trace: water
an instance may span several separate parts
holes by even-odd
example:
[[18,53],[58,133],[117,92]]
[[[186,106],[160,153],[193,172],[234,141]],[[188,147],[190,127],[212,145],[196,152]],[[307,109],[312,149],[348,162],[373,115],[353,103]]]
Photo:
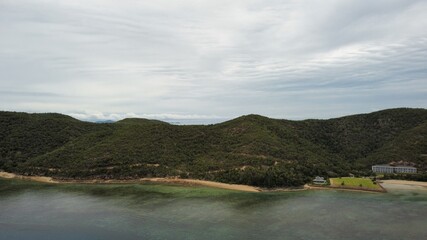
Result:
[[397,190],[386,194],[328,191],[311,191],[280,193],[246,193],[200,187],[190,187],[146,184],[141,185],[55,185],[13,180],[0,180],[0,239],[148,239],[400,239],[427,239],[427,190]]

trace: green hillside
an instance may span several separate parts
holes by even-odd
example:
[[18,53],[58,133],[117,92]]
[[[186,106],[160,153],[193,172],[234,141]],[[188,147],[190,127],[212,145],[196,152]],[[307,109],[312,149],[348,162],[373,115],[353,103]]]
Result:
[[194,178],[269,187],[284,186],[298,186],[310,181],[315,175],[330,176],[344,176],[349,173],[368,174],[371,164],[402,160],[416,163],[419,168],[427,169],[427,109],[392,109],[382,111],[327,120],[315,120],[293,121],[272,119],[257,115],[247,115],[220,124],[208,125],[178,126],[155,120],[139,119],[127,119],[113,123],[100,124],[83,122],[61,114],[33,114],[6,112],[0,112],[0,169],[28,175],[45,175],[60,178],[77,178],[128,179],[144,177],[154,177],[177,176],[183,178]]

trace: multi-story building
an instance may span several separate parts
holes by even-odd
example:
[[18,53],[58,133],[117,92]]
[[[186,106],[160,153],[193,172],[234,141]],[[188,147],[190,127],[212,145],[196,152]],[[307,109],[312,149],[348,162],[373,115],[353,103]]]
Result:
[[381,165],[373,165],[372,167],[372,171],[376,173],[415,173],[417,172],[417,168],[410,166],[399,166]]
[[372,171],[376,173],[394,173],[394,167],[389,165],[373,165],[372,167]]
[[395,166],[394,169],[395,172],[398,173],[415,173],[417,172],[417,168],[409,166]]

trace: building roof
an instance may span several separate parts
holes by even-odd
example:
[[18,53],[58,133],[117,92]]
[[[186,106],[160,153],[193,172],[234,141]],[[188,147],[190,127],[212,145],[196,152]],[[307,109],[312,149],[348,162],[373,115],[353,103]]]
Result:
[[417,169],[415,167],[409,166],[394,166],[397,168],[404,168]]
[[371,167],[383,167],[398,168],[405,168],[416,169],[415,167],[409,166],[405,166],[401,165],[397,166],[393,166],[385,164],[382,164],[378,165],[374,165]]

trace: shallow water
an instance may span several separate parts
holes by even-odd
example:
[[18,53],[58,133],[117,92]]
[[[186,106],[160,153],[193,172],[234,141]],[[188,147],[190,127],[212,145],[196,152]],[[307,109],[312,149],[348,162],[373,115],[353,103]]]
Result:
[[395,190],[386,194],[331,191],[311,191],[280,193],[247,193],[200,187],[190,187],[146,184],[142,185],[55,185],[13,180],[0,180],[0,239],[427,239],[427,190]]

